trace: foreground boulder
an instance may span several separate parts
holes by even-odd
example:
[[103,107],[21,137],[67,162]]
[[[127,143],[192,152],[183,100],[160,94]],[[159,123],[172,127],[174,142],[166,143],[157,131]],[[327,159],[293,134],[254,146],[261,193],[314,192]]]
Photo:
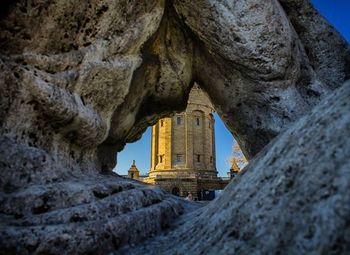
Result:
[[0,192],[0,218],[1,224],[0,237],[0,254],[60,254],[64,253],[71,254],[84,254],[88,253],[103,254],[117,249],[123,245],[136,243],[143,239],[156,235],[162,229],[168,228],[175,218],[188,211],[198,208],[198,205],[190,205],[183,200],[168,194],[159,188],[109,174],[105,175],[87,175],[81,174],[78,178],[72,175],[67,181],[58,181],[45,185],[32,185],[18,190],[9,194]]
[[125,254],[316,254],[349,254],[350,248],[350,104],[350,82],[347,82],[344,86],[325,99],[306,116],[298,121],[289,129],[274,140],[250,162],[248,166],[231,182],[218,199],[209,204],[199,215],[193,214],[193,218],[187,217],[183,225],[169,232],[165,237],[157,238],[133,249],[124,249]]

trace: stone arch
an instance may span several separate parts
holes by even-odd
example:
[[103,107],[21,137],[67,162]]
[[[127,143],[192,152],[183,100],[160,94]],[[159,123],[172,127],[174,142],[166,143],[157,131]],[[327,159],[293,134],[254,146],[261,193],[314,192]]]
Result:
[[204,113],[202,110],[196,109],[192,111],[192,114],[196,115],[197,114],[199,116],[203,115]]
[[[54,1],[33,1],[29,6],[23,1],[5,1],[6,7],[0,18],[1,28],[0,125],[1,191],[6,202],[1,204],[1,210],[14,219],[1,232],[1,245],[10,252],[29,253],[26,246],[44,253],[57,253],[46,237],[55,222],[60,231],[50,231],[50,240],[60,240],[63,232],[72,237],[63,242],[65,252],[94,253],[97,240],[106,236],[105,229],[124,224],[116,211],[99,203],[100,199],[115,199],[126,190],[137,193],[140,203],[131,203],[132,211],[148,207],[145,217],[133,216],[130,233],[113,229],[120,236],[104,239],[103,251],[109,252],[129,240],[138,241],[158,231],[164,210],[175,217],[179,207],[176,202],[163,203],[153,197],[155,191],[164,200],[167,195],[158,190],[147,189],[138,183],[125,181],[109,171],[115,164],[115,153],[123,149],[125,143],[137,140],[145,129],[160,118],[184,110],[191,87],[196,82],[206,91],[220,116],[237,139],[246,156],[250,159],[275,137],[299,118],[310,111],[316,103],[350,77],[350,53],[348,44],[313,8],[308,1],[274,0],[229,1],[185,0],[164,1],[160,0],[131,0],[127,5],[122,1],[63,1],[58,4]],[[97,224],[89,207],[99,207],[100,217],[114,217],[117,224]],[[88,224],[80,224],[82,231],[72,231],[71,222],[83,221]],[[153,221],[144,232],[139,229],[144,218]],[[63,214],[57,221],[46,214],[56,210]],[[59,209],[76,206],[81,208],[82,215],[72,214],[73,210]],[[82,235],[94,228],[94,241]],[[86,201],[93,206],[81,207],[81,201]],[[137,238],[127,234],[142,233]],[[232,237],[239,238],[238,233],[231,233]],[[33,232],[26,229],[31,224]],[[274,157],[270,162],[278,162]]]
[[192,116],[194,125],[198,126],[202,124],[200,123],[203,123],[204,117],[205,119],[204,112],[201,110],[197,109],[192,111]]

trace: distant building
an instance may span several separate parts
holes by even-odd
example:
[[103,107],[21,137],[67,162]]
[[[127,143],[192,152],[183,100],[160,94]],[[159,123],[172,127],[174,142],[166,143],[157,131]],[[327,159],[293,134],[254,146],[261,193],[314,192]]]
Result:
[[148,174],[141,174],[138,168],[137,168],[135,160],[133,160],[132,163],[131,167],[129,168],[128,173],[127,175],[120,175],[120,176],[136,180],[142,181],[146,178],[148,178]]
[[229,183],[229,178],[221,178],[217,176],[215,146],[214,123],[214,109],[207,95],[195,84],[190,93],[187,107],[185,111],[174,115],[173,117],[160,119],[152,128],[151,161],[151,167],[149,173],[149,177],[144,179],[145,182],[158,185],[174,195],[183,196],[187,196],[188,192],[191,192],[194,198],[202,199],[211,192],[222,189]]
[[232,162],[230,170],[230,172],[228,172],[228,174],[230,177],[230,179],[232,179],[239,173],[240,169],[238,165],[235,160],[230,161]]
[[137,167],[136,166],[135,160],[133,160],[133,162],[129,170],[128,171],[128,178],[133,179],[139,180],[140,178],[140,173]]

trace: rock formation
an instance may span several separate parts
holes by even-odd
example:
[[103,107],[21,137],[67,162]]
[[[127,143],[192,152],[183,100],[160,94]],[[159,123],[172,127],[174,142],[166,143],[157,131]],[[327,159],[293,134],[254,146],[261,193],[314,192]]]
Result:
[[[329,94],[350,77],[350,50],[348,44],[313,8],[307,0],[268,0],[210,1],[206,0],[88,1],[18,1],[4,1],[0,16],[0,178],[1,252],[35,253],[59,253],[63,250],[76,253],[99,252],[103,253],[129,243],[136,242],[168,225],[172,218],[189,206],[157,189],[114,176],[110,171],[115,165],[116,152],[122,150],[125,143],[137,140],[145,129],[160,118],[184,109],[191,86],[196,82],[207,92],[219,114],[239,142],[246,156],[252,158],[275,137],[312,109],[325,95]],[[266,189],[277,180],[273,179],[266,181]]]
[[230,184],[219,198],[212,202],[200,212],[194,212],[165,236],[154,238],[132,249],[125,249],[127,254],[313,254],[348,254],[350,250],[350,139],[344,137],[350,135],[350,80],[334,93],[327,97],[306,116],[297,121],[292,127],[275,139],[258,154],[249,164]]

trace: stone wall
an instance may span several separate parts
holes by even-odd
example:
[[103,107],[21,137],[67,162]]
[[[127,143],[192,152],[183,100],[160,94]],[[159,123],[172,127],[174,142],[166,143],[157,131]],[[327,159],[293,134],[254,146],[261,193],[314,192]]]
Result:
[[185,178],[178,178],[164,177],[162,178],[157,178],[154,180],[154,184],[160,187],[169,193],[173,193],[173,188],[178,188],[180,192],[178,196],[185,197],[191,192],[193,199],[198,199],[198,193],[202,190],[222,190],[229,184],[229,180],[225,180],[218,178],[213,179]]
[[170,193],[173,193],[173,188],[178,188],[180,192],[178,195],[182,197],[186,197],[190,191],[192,194],[194,199],[197,198],[198,184],[198,182],[196,178],[157,178],[155,181],[155,185],[159,186],[160,187],[166,191]]

